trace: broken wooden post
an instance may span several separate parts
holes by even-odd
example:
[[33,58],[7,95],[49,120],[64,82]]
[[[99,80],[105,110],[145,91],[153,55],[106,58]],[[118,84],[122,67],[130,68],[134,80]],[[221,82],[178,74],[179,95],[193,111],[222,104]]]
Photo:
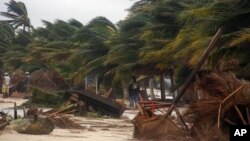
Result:
[[201,58],[190,75],[189,75],[182,88],[177,96],[174,100],[171,106],[165,116],[166,117],[167,117],[171,114],[174,109],[174,108],[180,100],[184,94],[186,90],[195,76],[196,74],[199,70],[202,65],[206,60],[211,52],[215,47],[215,46],[219,39],[222,33],[222,29],[220,28],[215,35],[208,46],[208,47],[201,57]]
[[14,119],[17,119],[17,111],[16,102],[14,102]]

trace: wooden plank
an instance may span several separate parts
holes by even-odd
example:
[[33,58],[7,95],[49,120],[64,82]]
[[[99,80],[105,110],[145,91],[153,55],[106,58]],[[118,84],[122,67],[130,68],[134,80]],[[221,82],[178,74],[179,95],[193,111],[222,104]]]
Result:
[[114,116],[116,117],[120,117],[124,111],[125,109],[125,107],[119,104],[112,100],[108,99],[96,94],[84,91],[77,91],[73,90],[71,91],[67,91],[67,93],[72,93],[77,94],[80,98],[84,100],[96,110],[103,114],[108,115]]

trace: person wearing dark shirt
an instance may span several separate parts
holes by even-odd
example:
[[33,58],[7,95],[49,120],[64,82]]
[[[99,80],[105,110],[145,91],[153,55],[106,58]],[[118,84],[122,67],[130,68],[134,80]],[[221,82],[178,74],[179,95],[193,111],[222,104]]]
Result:
[[137,82],[135,77],[132,77],[133,80],[131,84],[130,82],[129,89],[129,107],[135,109],[136,105],[136,102],[137,104],[139,98],[140,88],[139,83]]

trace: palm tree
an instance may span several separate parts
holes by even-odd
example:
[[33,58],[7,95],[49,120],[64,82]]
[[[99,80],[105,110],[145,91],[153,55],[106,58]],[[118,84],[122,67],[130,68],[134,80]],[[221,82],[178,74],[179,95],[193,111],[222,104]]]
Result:
[[[113,42],[114,42],[108,57],[107,59],[107,63],[117,65],[113,71],[118,73],[117,76],[123,77],[118,72],[122,72],[127,71],[125,74],[133,73],[149,75],[151,77],[155,75],[162,76],[166,74],[173,68],[172,61],[170,56],[159,59],[158,52],[162,51],[165,45],[175,38],[176,35],[180,29],[180,26],[177,21],[176,17],[183,7],[180,3],[172,0],[164,1],[166,0],[140,0],[133,5],[130,9],[129,15],[124,21],[120,22],[119,27],[119,34]],[[152,54],[156,55],[153,57],[150,55]],[[114,71],[119,69],[120,71]],[[163,89],[162,93],[164,94]]]
[[14,30],[11,25],[8,25],[10,24],[4,22],[0,22],[0,50],[1,50],[0,52],[2,53],[6,51],[8,45],[12,43],[13,40],[15,35]]
[[[176,39],[175,43],[181,43],[186,45],[175,49],[179,52],[177,56],[182,57],[186,56],[185,60],[189,60],[189,66],[193,66],[197,61],[201,55],[201,53],[205,50],[205,46],[210,41],[211,37],[216,31],[220,26],[223,30],[223,34],[217,49],[214,52],[210,58],[207,66],[213,69],[228,70],[234,71],[238,76],[246,78],[250,78],[247,72],[250,65],[249,62],[249,58],[247,54],[249,54],[249,49],[247,46],[249,36],[250,14],[249,1],[241,0],[237,1],[233,1],[229,0],[221,1],[212,0],[205,2],[201,2],[197,4],[191,4],[184,10],[180,13],[179,18],[185,25],[185,26],[180,33]],[[193,27],[197,28],[194,31]]]
[[78,31],[75,35],[73,40],[79,44],[80,44],[80,48],[76,50],[74,54],[71,58],[72,64],[73,64],[78,67],[76,72],[74,78],[82,78],[88,74],[94,73],[94,74],[99,76],[103,78],[104,73],[107,69],[108,67],[109,66],[104,63],[106,61],[107,55],[110,49],[110,47],[108,44],[109,40],[110,42],[111,37],[117,34],[117,29],[115,25],[106,18],[104,17],[97,17],[92,20],[85,26]]
[[30,19],[29,19],[27,10],[25,4],[22,2],[17,2],[13,0],[10,0],[10,2],[5,4],[7,7],[7,12],[0,12],[0,16],[1,15],[9,19],[10,20],[4,20],[9,23],[16,29],[21,26],[23,27],[23,30],[29,29],[28,30],[30,33],[30,29],[33,28],[33,27],[30,22]]
[[4,62],[2,58],[4,55],[8,50],[8,46],[11,45],[12,42],[15,36],[14,30],[11,25],[7,24],[9,23],[0,22],[0,61],[1,59],[0,64],[0,76],[3,71],[2,69],[3,69]]
[[58,71],[73,82],[73,84],[82,84],[82,78],[87,75],[93,73],[102,77],[106,68],[104,61],[106,60],[106,56],[109,50],[109,46],[106,44],[113,35],[117,33],[116,26],[104,17],[97,17],[92,20],[85,26],[76,20],[72,19],[66,22],[59,20],[53,23],[43,20],[45,27],[41,27],[34,30],[34,41],[29,45],[30,51],[24,59],[25,64],[46,64],[39,67],[47,66],[50,69],[56,70]]
[[58,69],[59,72],[65,74],[64,76],[68,76],[69,72],[64,68],[70,68],[72,65],[66,61],[73,54],[73,50],[79,47],[77,43],[73,42],[72,38],[74,35],[80,28],[82,26],[80,22],[77,21],[72,19],[68,22],[63,21],[61,20],[57,20],[53,23],[51,23],[45,20],[41,21],[44,23],[45,27],[40,27],[34,30],[33,34],[34,38],[32,42],[29,46],[29,51],[27,55],[23,60],[25,64],[32,64],[34,68],[38,69],[41,68],[53,70]]

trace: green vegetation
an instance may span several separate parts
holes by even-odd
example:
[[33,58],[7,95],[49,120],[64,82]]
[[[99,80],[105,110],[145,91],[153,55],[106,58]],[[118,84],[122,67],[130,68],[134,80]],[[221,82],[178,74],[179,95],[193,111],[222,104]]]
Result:
[[46,106],[47,107],[51,107],[52,105],[52,107],[60,105],[62,103],[63,95],[58,93],[59,92],[48,92],[41,89],[35,87],[31,87],[32,95],[30,100],[30,104]]
[[[0,14],[10,19],[0,23],[0,54],[1,62],[5,70],[11,70],[20,69],[32,71],[40,69],[55,70],[71,82],[72,88],[82,84],[84,76],[90,74],[94,74],[98,77],[100,85],[106,88],[122,84],[124,89],[132,74],[151,76],[174,75],[174,79],[179,81],[182,75],[176,75],[178,71],[184,68],[190,72],[199,59],[213,36],[219,28],[223,28],[223,35],[215,50],[212,54],[207,62],[203,67],[206,71],[220,70],[221,71],[231,71],[235,72],[237,76],[250,80],[249,70],[250,66],[249,46],[250,40],[250,1],[246,0],[240,0],[236,1],[228,0],[164,0],[142,0],[135,2],[133,6],[129,9],[129,14],[125,20],[121,21],[116,25],[104,17],[96,17],[85,25],[74,19],[67,21],[58,20],[53,23],[43,20],[45,26],[30,30],[32,27],[24,3],[11,0],[7,5],[9,11],[0,13]],[[24,29],[18,29],[20,25]],[[186,72],[182,72],[186,76]]]

